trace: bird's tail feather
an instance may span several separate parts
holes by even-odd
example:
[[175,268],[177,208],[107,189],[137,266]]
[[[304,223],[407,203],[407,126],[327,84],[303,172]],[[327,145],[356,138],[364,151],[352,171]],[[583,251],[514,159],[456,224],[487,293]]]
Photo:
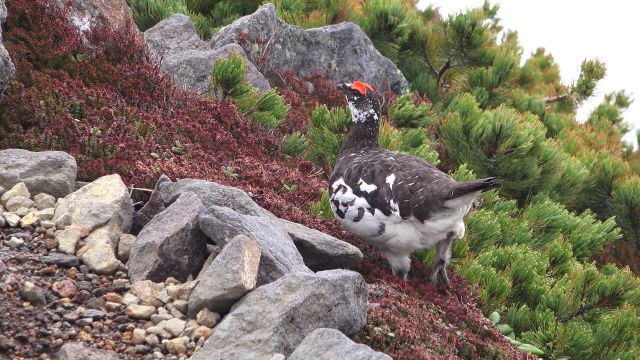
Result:
[[473,192],[480,191],[485,191],[494,188],[498,187],[502,184],[494,177],[476,180],[471,181],[459,182],[455,185],[449,194],[448,199],[453,199]]

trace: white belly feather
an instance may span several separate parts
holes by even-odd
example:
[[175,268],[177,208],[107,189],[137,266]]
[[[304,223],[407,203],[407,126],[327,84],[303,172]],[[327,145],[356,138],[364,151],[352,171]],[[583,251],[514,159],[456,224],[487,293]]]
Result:
[[[418,249],[425,248],[430,248],[447,237],[447,233],[454,232],[454,238],[464,237],[465,227],[463,219],[469,211],[473,203],[480,193],[479,191],[445,202],[446,210],[435,214],[429,219],[422,222],[413,217],[404,220],[400,217],[399,212],[395,211],[389,216],[385,216],[382,212],[376,209],[373,214],[368,210],[371,206],[364,197],[356,196],[342,178],[331,184],[334,190],[330,200],[336,200],[340,203],[337,207],[332,201],[331,207],[335,215],[348,230],[368,243],[384,251],[400,254],[409,254]],[[359,183],[361,190],[375,189],[375,185]],[[338,216],[338,209],[344,214],[344,218]],[[365,209],[362,217],[360,208]],[[334,191],[342,185],[341,191]],[[357,222],[353,221],[360,217]]]

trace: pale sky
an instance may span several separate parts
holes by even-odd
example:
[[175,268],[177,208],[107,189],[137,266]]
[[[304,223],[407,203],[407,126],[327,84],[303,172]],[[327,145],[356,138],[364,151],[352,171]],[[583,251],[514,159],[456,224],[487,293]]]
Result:
[[[640,24],[638,17],[640,6],[635,1],[613,0],[604,1],[548,0],[525,1],[519,0],[491,1],[500,5],[498,15],[504,28],[517,31],[520,43],[524,49],[523,62],[539,47],[544,47],[559,65],[563,82],[568,84],[577,80],[580,70],[580,65],[583,60],[597,58],[606,63],[607,69],[607,76],[599,82],[594,96],[583,104],[578,110],[577,120],[581,122],[585,121],[590,113],[602,100],[604,95],[613,91],[625,89],[636,100],[623,115],[626,122],[636,129],[640,128]],[[422,9],[430,4],[439,8],[442,15],[454,14],[466,9],[482,6],[484,0],[419,0],[418,7]],[[635,143],[635,130],[625,135],[625,140]]]

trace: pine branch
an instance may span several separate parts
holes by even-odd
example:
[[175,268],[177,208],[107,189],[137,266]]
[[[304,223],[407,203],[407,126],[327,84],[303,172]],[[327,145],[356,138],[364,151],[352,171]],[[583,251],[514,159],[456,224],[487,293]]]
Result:
[[565,94],[564,94],[551,97],[548,97],[544,99],[545,103],[549,104],[559,102],[561,102],[569,98],[572,95],[569,93]]
[[438,70],[437,79],[437,81],[438,87],[442,87],[442,83],[444,79],[444,76],[447,70],[448,70],[452,67],[451,65],[451,61],[449,58],[446,63]]

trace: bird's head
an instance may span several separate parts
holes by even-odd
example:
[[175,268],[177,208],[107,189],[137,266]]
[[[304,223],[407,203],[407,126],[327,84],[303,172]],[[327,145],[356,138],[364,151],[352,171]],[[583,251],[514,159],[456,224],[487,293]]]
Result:
[[352,116],[352,122],[365,122],[371,120],[376,121],[380,121],[380,107],[379,102],[372,86],[366,83],[358,81],[354,81],[353,83],[343,83],[335,85],[345,94]]

